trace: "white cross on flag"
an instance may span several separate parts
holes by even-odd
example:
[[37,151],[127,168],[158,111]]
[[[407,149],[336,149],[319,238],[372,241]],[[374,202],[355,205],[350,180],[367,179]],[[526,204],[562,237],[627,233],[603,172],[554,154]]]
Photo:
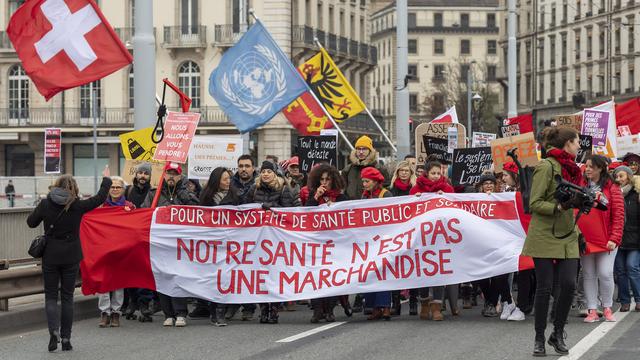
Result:
[[41,94],[48,100],[60,91],[82,85],[105,77],[132,62],[132,57],[102,13],[93,0],[28,0],[12,15],[7,31],[26,72],[33,81]]

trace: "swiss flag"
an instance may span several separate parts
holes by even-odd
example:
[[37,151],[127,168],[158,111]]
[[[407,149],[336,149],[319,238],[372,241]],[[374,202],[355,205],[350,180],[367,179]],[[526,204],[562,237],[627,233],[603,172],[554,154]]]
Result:
[[456,109],[454,105],[453,107],[449,108],[446,112],[440,115],[431,121],[433,123],[459,123],[458,119]]
[[626,125],[630,128],[632,134],[640,133],[640,98],[635,98],[623,103],[615,106],[615,110],[616,124],[618,127]]
[[7,29],[8,35],[26,72],[30,77],[41,94],[48,100],[60,91],[82,85],[102,78],[133,62],[131,56],[93,0],[27,0],[12,16]]

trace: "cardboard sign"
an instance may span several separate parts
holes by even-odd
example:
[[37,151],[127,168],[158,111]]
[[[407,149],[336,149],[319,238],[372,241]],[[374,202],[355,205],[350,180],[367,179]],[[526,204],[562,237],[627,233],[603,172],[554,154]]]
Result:
[[617,136],[620,137],[631,136],[632,134],[630,127],[627,125],[617,126]]
[[515,124],[509,125],[505,125],[501,126],[501,133],[503,138],[513,136],[520,135],[520,131],[519,124]]
[[640,134],[636,134],[634,135],[621,137],[617,137],[618,153],[621,157],[628,153],[632,153],[636,154],[640,153]]
[[[423,143],[426,150],[426,156],[430,156],[431,155],[435,155],[438,161],[442,162],[444,164],[450,164],[452,159],[452,153],[449,153],[448,148],[448,140],[444,139],[436,138],[424,135],[423,138]],[[425,156],[425,162],[426,158]]]
[[491,149],[493,161],[495,169],[502,169],[504,163],[513,160],[506,154],[510,149],[517,148],[516,152],[519,160],[523,166],[535,166],[539,161],[536,149],[536,142],[533,133],[528,133],[506,138],[498,139],[491,142]]
[[44,172],[48,174],[56,174],[61,172],[61,128],[45,128],[44,145]]
[[490,146],[491,141],[495,140],[497,137],[497,135],[492,133],[478,132],[473,132],[472,143],[472,147],[485,147]]
[[150,184],[152,188],[157,188],[161,176],[163,171],[164,166],[164,162],[158,162],[138,160],[125,160],[124,168],[120,175],[125,181],[129,185],[133,184],[133,179],[135,178],[136,170],[139,165],[143,163],[150,163],[152,167],[151,180]]
[[556,116],[555,118],[556,122],[556,126],[563,126],[572,128],[578,131],[579,132],[581,131],[582,123],[582,115],[578,114],[579,115],[566,115]]
[[311,168],[317,163],[325,162],[333,166],[337,166],[337,137],[333,136],[302,136],[298,138],[298,149],[297,153],[300,161],[300,171],[304,173],[310,172]]
[[457,123],[454,124],[450,123],[423,123],[416,127],[415,132],[415,142],[417,163],[419,164],[425,161],[427,154],[424,144],[423,136],[427,136],[442,139],[448,139],[448,131],[449,127],[454,126],[457,128],[459,134],[458,139],[457,148],[466,148],[466,138],[461,134],[467,134],[464,125]]
[[131,159],[148,161],[152,159],[157,145],[152,141],[153,127],[146,128],[126,133],[119,135],[122,151],[125,158],[131,160]]
[[168,112],[167,118],[164,125],[164,135],[155,152],[153,159],[159,161],[169,161],[179,163],[185,163],[189,152],[190,146],[196,131],[201,114],[199,113],[188,113]]
[[589,109],[585,109],[583,115],[581,133],[583,134],[592,136],[594,146],[606,146],[609,118],[609,112]]
[[237,160],[243,153],[243,142],[242,137],[238,136],[194,136],[188,158],[188,179],[196,179],[207,180],[214,169],[218,167],[224,167],[228,169],[234,174],[237,170]]
[[577,155],[576,156],[576,162],[579,163],[584,163],[587,157],[592,154],[593,148],[593,146],[592,137],[588,135],[584,135],[580,134],[579,136],[580,140],[580,150],[579,150]]
[[490,170],[493,163],[491,151],[491,147],[476,147],[478,148],[458,149],[454,150],[453,155],[452,177],[451,179],[454,185],[473,185],[477,184],[483,172],[487,170]]

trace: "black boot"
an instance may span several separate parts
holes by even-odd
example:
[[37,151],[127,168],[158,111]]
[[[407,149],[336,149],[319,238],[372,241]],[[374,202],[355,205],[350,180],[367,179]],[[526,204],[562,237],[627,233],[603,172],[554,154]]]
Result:
[[278,322],[279,315],[278,314],[279,310],[279,306],[273,305],[272,305],[269,312],[268,319],[268,323],[271,324],[277,324]]
[[555,328],[553,332],[550,336],[548,340],[548,344],[554,347],[555,351],[559,354],[564,355],[569,355],[569,350],[565,344],[564,339],[566,335],[563,328]]
[[61,343],[61,347],[62,351],[71,351],[73,348],[70,342],[70,339],[66,338],[62,338]]
[[56,350],[58,346],[58,342],[60,341],[60,337],[57,331],[50,331],[50,340],[48,346],[48,351],[51,352],[55,351]]
[[533,356],[536,357],[542,357],[546,356],[545,340],[544,335],[540,336],[536,335],[535,341],[534,344]]
[[362,307],[363,300],[362,296],[359,294],[358,293],[355,297],[353,305],[352,310],[354,313],[358,313],[363,311],[363,305]]
[[262,304],[260,305],[261,309],[261,312],[259,322],[262,323],[268,323],[269,319],[269,304]]
[[409,314],[414,316],[417,315],[418,312],[417,307],[417,299],[410,299],[409,304]]

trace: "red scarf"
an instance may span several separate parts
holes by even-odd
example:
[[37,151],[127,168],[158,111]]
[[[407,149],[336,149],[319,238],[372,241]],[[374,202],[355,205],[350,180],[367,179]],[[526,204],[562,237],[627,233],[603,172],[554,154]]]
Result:
[[402,191],[406,191],[410,189],[411,188],[411,184],[410,182],[404,183],[400,178],[396,178],[396,179],[394,182],[393,187]]
[[420,176],[417,180],[416,186],[412,187],[411,194],[419,193],[431,193],[435,192],[442,191],[446,193],[450,193],[454,192],[453,188],[449,184],[443,175],[439,180],[435,181],[430,180],[425,176]]
[[572,155],[561,149],[554,148],[546,152],[548,156],[552,157],[560,163],[562,171],[562,176],[565,180],[577,185],[580,185],[582,176],[580,169],[575,162],[575,155]]
[[335,189],[331,189],[325,191],[322,196],[318,199],[318,203],[319,205],[324,204],[328,202],[336,202],[337,198],[341,195],[340,191]]
[[363,195],[362,198],[364,199],[368,199],[379,198],[379,196],[382,190],[382,188],[383,187],[379,186],[372,192],[366,191],[368,190],[363,191]]

